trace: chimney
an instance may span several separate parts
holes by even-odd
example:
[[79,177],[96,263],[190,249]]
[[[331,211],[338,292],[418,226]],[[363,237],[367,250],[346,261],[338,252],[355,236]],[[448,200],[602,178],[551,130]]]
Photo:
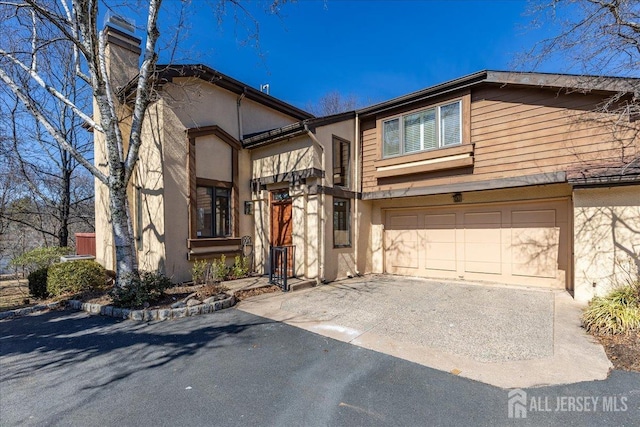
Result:
[[142,40],[134,35],[136,24],[120,16],[112,14],[108,14],[105,19],[104,37],[106,37],[106,64],[112,86],[115,91],[123,87],[138,74],[141,50],[140,45]]

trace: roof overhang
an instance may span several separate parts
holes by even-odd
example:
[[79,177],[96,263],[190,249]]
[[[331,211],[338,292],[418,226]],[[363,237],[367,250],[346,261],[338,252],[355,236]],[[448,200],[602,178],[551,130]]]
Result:
[[[313,115],[305,111],[283,101],[262,92],[248,85],[203,64],[158,64],[152,79],[155,87],[159,88],[177,78],[196,78],[225,89],[238,95],[243,95],[248,99],[254,101],[299,120],[303,120],[313,118]],[[119,91],[119,95],[127,99],[134,93],[138,79],[138,75]]]
[[368,107],[356,111],[361,118],[366,118],[417,102],[426,100],[483,84],[488,84],[504,86],[515,86],[557,90],[564,89],[569,92],[592,93],[637,93],[640,89],[640,79],[634,78],[542,73],[497,71],[485,70],[427,88]]
[[256,148],[307,134],[309,132],[315,132],[316,128],[356,118],[355,110],[342,113],[309,119],[298,122],[278,128],[256,134],[243,136],[243,146],[246,148]]

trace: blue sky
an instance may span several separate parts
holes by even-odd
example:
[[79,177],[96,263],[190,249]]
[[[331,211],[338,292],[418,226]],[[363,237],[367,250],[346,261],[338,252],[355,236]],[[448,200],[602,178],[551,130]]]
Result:
[[[316,101],[325,93],[335,90],[347,95],[355,95],[363,105],[369,105],[484,69],[512,70],[515,55],[533,44],[539,35],[525,29],[531,19],[525,15],[528,2],[520,0],[486,1],[459,0],[445,1],[415,0],[411,1],[303,0],[283,6],[279,16],[264,13],[269,1],[252,1],[244,3],[249,11],[260,23],[260,49],[255,49],[245,27],[253,25],[249,19],[235,20],[233,9],[228,8],[222,24],[218,24],[211,7],[205,0],[193,0],[188,17],[190,28],[177,55],[180,62],[204,63],[252,86],[269,83],[272,95],[303,108]],[[165,19],[163,31],[170,32]]]

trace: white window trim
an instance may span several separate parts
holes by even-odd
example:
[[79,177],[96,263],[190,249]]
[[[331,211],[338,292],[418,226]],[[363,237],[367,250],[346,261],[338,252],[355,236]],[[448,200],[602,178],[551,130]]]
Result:
[[[388,118],[382,121],[381,128],[381,141],[382,143],[381,152],[384,159],[397,157],[442,149],[455,146],[462,144],[463,134],[463,106],[462,99],[450,101],[418,110],[409,112]],[[404,151],[404,139],[405,133],[404,118],[407,116],[434,109],[436,113],[435,130],[438,147],[424,149],[424,135],[423,124],[420,128],[421,138],[420,144],[421,150],[412,151],[408,153]],[[459,108],[459,127],[460,131],[459,136],[459,141],[455,143],[443,144],[443,128],[441,125],[441,108],[453,104],[458,104]],[[399,133],[399,142],[400,154],[385,155],[384,127],[386,123],[393,121],[398,119]]]

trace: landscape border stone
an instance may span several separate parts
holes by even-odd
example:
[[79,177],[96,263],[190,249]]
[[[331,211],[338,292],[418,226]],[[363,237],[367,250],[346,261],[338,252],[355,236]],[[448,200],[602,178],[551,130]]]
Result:
[[236,297],[232,294],[226,298],[212,302],[207,302],[189,307],[185,307],[170,309],[154,309],[132,310],[114,307],[107,305],[84,303],[78,300],[69,300],[56,302],[48,304],[0,312],[0,320],[23,316],[43,311],[64,308],[68,308],[86,312],[93,315],[126,319],[137,321],[144,321],[165,320],[181,318],[211,313],[234,306],[236,303]]

